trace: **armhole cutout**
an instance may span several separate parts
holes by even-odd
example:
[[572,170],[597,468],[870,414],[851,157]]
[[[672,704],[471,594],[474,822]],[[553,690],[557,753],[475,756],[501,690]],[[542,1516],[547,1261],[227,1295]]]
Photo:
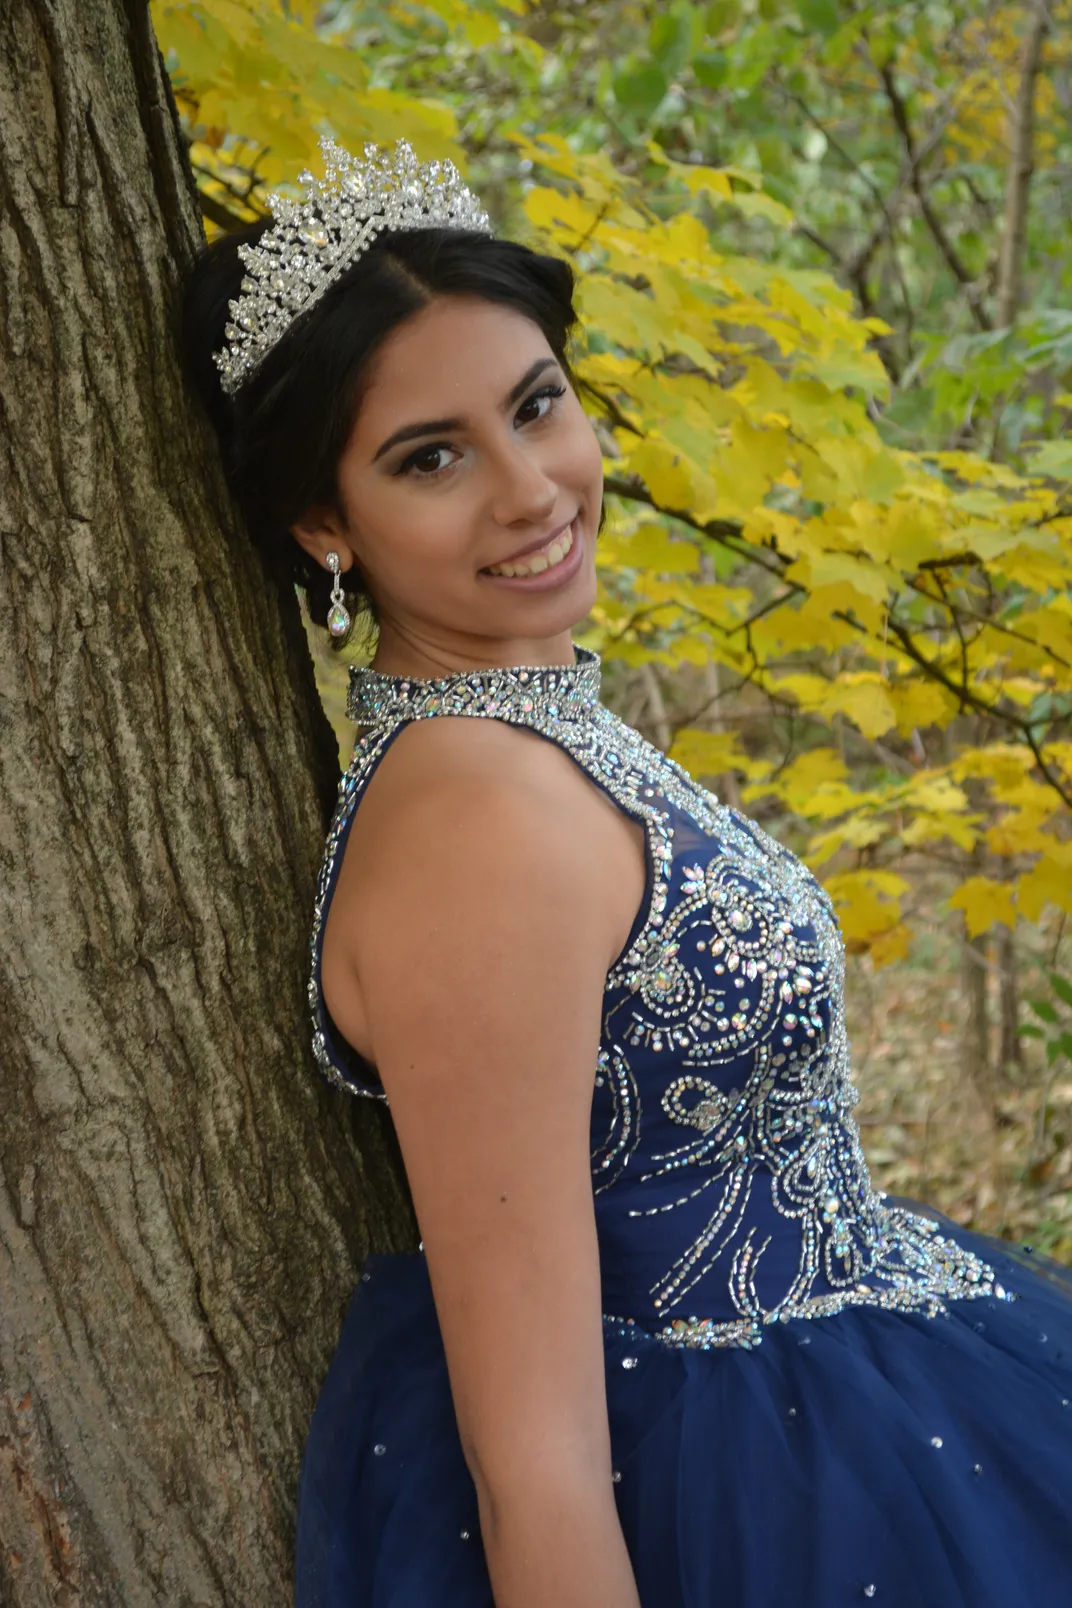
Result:
[[313,1052],[319,1070],[328,1082],[353,1094],[386,1101],[386,1095],[376,1069],[343,1036],[332,1019],[324,998],[322,982],[322,951],[327,919],[349,835],[363,794],[389,747],[407,723],[402,722],[380,737],[378,749],[371,756],[361,746],[361,737],[340,786],[340,799],[330,828],[318,880],[312,937],[310,941],[311,963],[309,1002],[313,1024]]

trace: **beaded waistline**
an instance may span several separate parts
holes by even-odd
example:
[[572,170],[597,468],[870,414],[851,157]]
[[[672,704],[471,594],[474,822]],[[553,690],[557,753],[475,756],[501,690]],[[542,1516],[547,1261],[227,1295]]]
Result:
[[1018,1297],[1005,1289],[988,1267],[989,1278],[951,1290],[896,1288],[874,1288],[866,1285],[805,1299],[759,1315],[731,1320],[692,1317],[674,1320],[659,1329],[650,1329],[635,1319],[604,1315],[603,1322],[614,1333],[626,1339],[652,1339],[669,1346],[706,1350],[724,1348],[755,1349],[764,1337],[764,1329],[775,1324],[833,1316],[845,1310],[859,1307],[902,1312],[916,1312],[930,1318],[949,1315],[946,1301],[988,1298],[1011,1302]]

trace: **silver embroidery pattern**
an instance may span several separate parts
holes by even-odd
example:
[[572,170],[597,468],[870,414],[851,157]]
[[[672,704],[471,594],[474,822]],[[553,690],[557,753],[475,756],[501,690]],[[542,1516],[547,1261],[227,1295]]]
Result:
[[[314,973],[309,990],[317,1064],[338,1086],[382,1097],[382,1090],[358,1087],[339,1072],[328,1044],[315,965],[335,859],[351,813],[391,734],[404,722],[446,714],[492,718],[533,728],[563,747],[646,830],[652,885],[639,932],[607,975],[604,1026],[595,1083],[609,1114],[605,1138],[593,1149],[593,1186],[598,1196],[619,1187],[634,1157],[647,1171],[628,1171],[632,1199],[658,1179],[658,1206],[629,1208],[631,1218],[669,1214],[702,1200],[704,1223],[650,1291],[653,1308],[667,1319],[653,1333],[667,1344],[704,1348],[758,1345],[766,1325],[866,1306],[940,1316],[948,1300],[1006,1295],[990,1267],[938,1232],[931,1220],[887,1202],[871,1183],[859,1139],[843,1012],[844,953],[830,899],[800,861],[755,825],[722,805],[682,769],[599,703],[600,661],[578,648],[576,666],[496,668],[423,681],[354,670],[348,707],[351,718],[368,726],[344,778],[318,887],[313,934]],[[758,1187],[799,1236],[798,1264],[785,1289],[764,1304],[756,1289],[766,1247],[747,1220]],[[674,1315],[695,1285],[723,1269],[736,1318],[726,1321]],[[656,1098],[683,1141],[661,1155],[644,1154],[640,1145],[644,1101]],[[674,811],[683,813],[707,842],[674,870]],[[609,1319],[624,1334],[638,1328],[632,1318]],[[732,1066],[737,1085],[727,1089],[717,1072]]]

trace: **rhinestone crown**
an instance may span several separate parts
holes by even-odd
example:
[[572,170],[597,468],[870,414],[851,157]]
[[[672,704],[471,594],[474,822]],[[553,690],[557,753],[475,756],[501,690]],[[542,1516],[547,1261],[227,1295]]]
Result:
[[420,163],[408,142],[399,139],[393,153],[382,153],[376,144],[366,144],[362,161],[328,138],[319,140],[326,167],[322,181],[303,171],[301,200],[270,192],[267,200],[274,221],[256,243],[240,246],[239,255],[247,269],[238,297],[228,303],[232,317],[225,329],[226,344],[214,357],[225,393],[236,393],[283,335],[371,245],[381,232],[437,227],[493,233],[488,216],[451,161]]

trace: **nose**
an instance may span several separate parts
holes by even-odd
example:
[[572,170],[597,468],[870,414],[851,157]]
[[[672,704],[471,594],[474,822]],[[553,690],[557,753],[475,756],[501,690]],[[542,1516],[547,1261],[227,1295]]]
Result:
[[543,469],[530,446],[528,450],[512,433],[498,445],[493,464],[494,482],[491,510],[497,523],[508,526],[546,521],[554,511],[558,498],[558,485]]

